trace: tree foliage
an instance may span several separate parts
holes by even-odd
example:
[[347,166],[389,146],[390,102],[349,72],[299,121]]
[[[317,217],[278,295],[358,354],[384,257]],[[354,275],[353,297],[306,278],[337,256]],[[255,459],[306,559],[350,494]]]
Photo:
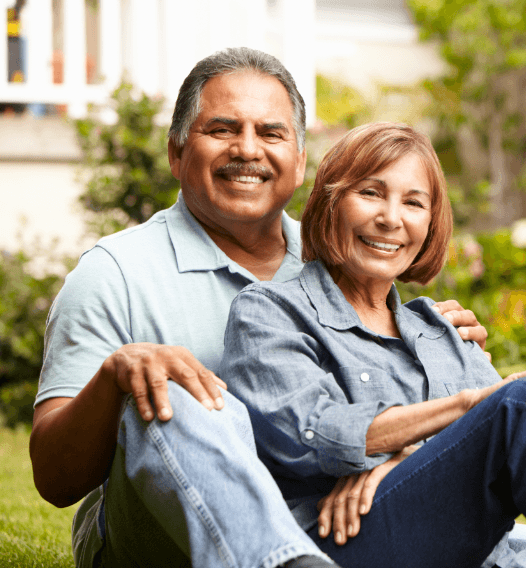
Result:
[[112,95],[117,118],[116,124],[105,124],[93,116],[75,122],[84,155],[84,164],[90,176],[85,191],[80,197],[81,202],[91,214],[89,223],[93,232],[102,236],[145,221],[154,213],[170,206],[175,202],[179,185],[170,170],[167,155],[167,128],[156,124],[155,120],[163,105],[163,99],[151,98],[144,94],[137,97],[131,84],[122,83]]
[[[425,86],[432,98],[431,112],[440,129],[442,146],[463,154],[463,166],[472,170],[463,176],[463,182],[472,182],[467,193],[488,201],[487,220],[493,228],[508,224],[526,213],[524,197],[517,190],[526,188],[526,171],[524,161],[526,146],[526,107],[523,102],[526,84],[526,0],[407,0],[413,12],[423,40],[438,42],[441,54],[448,66],[447,73],[440,79],[426,82]],[[472,159],[479,153],[483,159]]]

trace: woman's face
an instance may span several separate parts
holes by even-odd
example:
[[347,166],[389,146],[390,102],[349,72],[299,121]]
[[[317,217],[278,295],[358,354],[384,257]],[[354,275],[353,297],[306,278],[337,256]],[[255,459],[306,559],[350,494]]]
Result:
[[354,187],[349,188],[340,203],[338,213],[338,235],[345,261],[340,268],[345,275],[363,283],[378,281],[392,282],[409,267],[421,248],[427,235],[431,217],[432,190],[421,157],[414,153],[409,153],[382,170],[362,180]]

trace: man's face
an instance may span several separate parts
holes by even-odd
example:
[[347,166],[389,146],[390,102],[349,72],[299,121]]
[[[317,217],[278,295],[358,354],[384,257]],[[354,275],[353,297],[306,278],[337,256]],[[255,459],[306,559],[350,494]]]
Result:
[[303,180],[305,169],[305,151],[298,153],[295,133],[292,123],[292,104],[284,87],[275,77],[251,72],[217,76],[207,82],[202,93],[200,114],[190,130],[188,138],[182,150],[169,145],[170,164],[173,175],[180,180],[184,197],[189,208],[204,225],[216,230],[226,230],[238,223],[271,222],[280,216],[283,209]]

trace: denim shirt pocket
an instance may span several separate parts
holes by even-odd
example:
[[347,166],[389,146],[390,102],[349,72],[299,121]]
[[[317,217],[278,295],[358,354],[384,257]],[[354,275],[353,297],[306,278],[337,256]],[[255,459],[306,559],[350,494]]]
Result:
[[389,400],[396,396],[396,384],[390,374],[376,367],[364,366],[352,366],[339,367],[339,375],[345,386],[345,390],[350,396],[352,403],[374,402],[380,400]]

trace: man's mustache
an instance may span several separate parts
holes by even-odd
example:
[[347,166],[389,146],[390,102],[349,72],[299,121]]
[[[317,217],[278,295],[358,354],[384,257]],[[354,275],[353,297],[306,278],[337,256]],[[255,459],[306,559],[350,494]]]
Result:
[[273,171],[268,167],[256,164],[249,164],[238,162],[232,162],[220,167],[215,171],[215,175],[254,176],[259,176],[268,180],[274,177]]

